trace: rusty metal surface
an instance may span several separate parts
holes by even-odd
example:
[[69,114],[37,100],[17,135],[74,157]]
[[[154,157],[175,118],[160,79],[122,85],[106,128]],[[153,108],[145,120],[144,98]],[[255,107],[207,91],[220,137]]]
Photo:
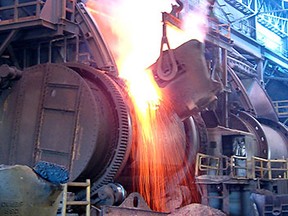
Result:
[[283,125],[282,123],[273,121],[268,119],[258,119],[261,124],[266,136],[268,143],[268,159],[281,159],[288,158],[288,128]]
[[43,63],[78,62],[91,65],[96,68],[106,71],[114,75],[118,75],[117,68],[113,57],[96,23],[83,2],[75,0],[68,1],[64,0],[55,1],[51,0],[40,1],[26,0],[16,1],[6,0],[0,2],[0,59],[0,63],[12,65],[22,69],[31,66]]
[[260,122],[254,117],[250,114],[246,112],[242,111],[243,112],[239,112],[236,114],[231,114],[230,119],[230,127],[235,129],[244,131],[249,132],[254,135],[255,135],[256,140],[257,140],[254,153],[255,155],[260,157],[267,158],[268,154],[268,143],[265,132]]
[[0,66],[0,93],[1,95],[2,89],[12,88],[11,87],[14,81],[20,79],[22,72],[15,67],[11,67],[6,64],[4,64]]
[[156,215],[154,216],[161,215],[169,215],[164,213],[151,211],[138,209],[134,208],[124,208],[112,206],[104,206],[101,211],[101,212],[100,216],[109,216],[109,215],[113,216],[117,215],[118,216],[123,216],[132,215],[143,216]]
[[15,83],[11,92],[0,96],[0,115],[1,119],[0,126],[0,164],[25,164],[31,166],[41,160],[59,164],[68,169],[70,173],[70,180],[91,178],[92,183],[92,193],[99,187],[112,181],[124,165],[130,151],[131,137],[132,132],[129,113],[120,89],[114,81],[102,72],[94,70],[92,74],[90,67],[76,71],[59,64],[43,64],[25,70],[21,79]]
[[239,78],[236,74],[234,70],[229,67],[228,66],[229,79],[229,83],[232,91],[230,95],[229,96],[230,108],[237,110],[242,109],[250,113],[255,114],[254,108],[253,105],[248,96],[244,86]]
[[127,208],[136,208],[144,210],[151,211],[150,207],[147,204],[144,199],[139,193],[135,192],[132,193],[127,196],[127,197],[120,206],[120,207]]
[[[80,2],[80,3],[76,4],[76,8],[77,12],[75,16],[75,21],[79,24],[79,28],[81,32],[84,36],[88,45],[87,48],[92,56],[94,61],[96,62],[95,67],[104,71],[108,71],[110,73],[114,75],[118,75],[116,64],[112,55],[107,47],[106,43],[101,35],[101,33],[98,29],[97,25],[95,21],[90,15],[84,4]],[[93,62],[92,65],[94,66]]]
[[[129,215],[142,216],[161,216],[168,215],[179,216],[190,215],[201,216],[205,214],[210,215],[214,215],[225,216],[226,214],[219,210],[205,205],[197,204],[192,204],[181,207],[177,209],[172,212],[167,213],[163,212],[159,212],[151,211],[143,199],[140,202],[140,206],[135,207],[133,203],[135,203],[135,197],[140,198],[142,197],[140,195],[136,193],[131,193],[127,198],[124,202],[124,203],[119,206],[120,207],[114,206],[104,206],[102,207],[100,212],[100,216],[125,216]],[[125,201],[127,202],[126,204]]]
[[[112,79],[103,72],[95,69],[86,65],[74,63],[70,63],[66,65],[71,68],[84,77],[93,92],[96,101],[101,110],[100,114],[97,116],[97,121],[101,121],[99,129],[103,130],[97,141],[97,146],[98,148],[90,162],[90,168],[87,173],[88,176],[96,175],[95,180],[92,185],[91,190],[91,196],[103,185],[111,182],[120,174],[126,163],[131,149],[132,139],[132,126],[130,112],[128,108],[128,101],[120,86],[116,82],[118,81]],[[99,161],[100,159],[106,159],[101,161]],[[89,116],[85,117],[89,119]]]
[[129,195],[119,207],[113,206],[102,206],[100,215],[103,216],[110,216],[108,215],[115,216],[125,216],[129,215],[146,216],[168,215],[168,213],[156,212],[151,210],[143,198],[139,193],[134,192],[134,193],[129,194]]
[[258,81],[254,78],[255,79],[245,79],[241,80],[243,85],[245,88],[248,96],[250,100],[253,105],[255,113],[256,113],[256,117],[269,119],[277,122],[278,121],[278,117],[272,102],[265,90],[263,88]]
[[[1,138],[1,155],[8,155],[0,158],[2,164],[13,164],[18,163],[33,166],[37,161],[42,160],[56,163],[64,166],[70,171],[72,179],[75,179],[87,165],[87,158],[91,157],[98,132],[97,127],[97,118],[91,114],[100,112],[93,100],[93,96],[90,89],[80,76],[68,68],[60,65],[39,65],[24,71],[22,79],[14,86],[13,91],[3,102],[6,104],[7,108],[1,107],[3,114],[2,124],[0,130]],[[85,115],[92,115],[87,120]]]
[[262,127],[265,132],[268,143],[268,159],[283,159],[288,158],[288,141],[281,135],[278,130],[267,125],[262,124]]
[[170,102],[175,111],[182,120],[190,116],[195,111],[201,110],[207,107],[211,102],[216,100],[216,94],[223,89],[221,85],[217,80],[212,80],[209,74],[207,66],[204,58],[203,45],[202,43],[196,40],[191,40],[172,50],[177,64],[177,73],[169,80],[162,80],[159,75],[158,64],[161,64],[161,68],[160,72],[162,75],[169,74],[172,69],[170,60],[171,56],[167,51],[164,51],[163,56],[160,56],[156,63],[152,67],[155,79],[157,83],[162,89],[166,100]]
[[236,114],[230,114],[230,127],[240,130],[249,132],[255,135],[256,140],[257,140],[255,148],[255,153],[254,151],[255,156],[259,156],[264,158],[273,159],[280,158],[280,159],[288,157],[287,153],[288,151],[288,129],[284,125],[277,121],[277,122],[273,121],[269,119],[262,119],[264,118],[257,119],[250,114],[246,112],[239,112]]
[[147,210],[143,210],[134,208],[126,208],[111,206],[104,206],[101,211],[101,212],[100,216],[125,216],[129,215],[140,216],[158,216],[169,215],[165,213],[151,211]]

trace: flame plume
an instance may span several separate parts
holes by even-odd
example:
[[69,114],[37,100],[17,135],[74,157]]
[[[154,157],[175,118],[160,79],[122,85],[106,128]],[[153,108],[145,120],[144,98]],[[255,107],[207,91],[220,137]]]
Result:
[[[161,91],[154,80],[151,71],[145,69],[154,62],[158,58],[162,34],[161,12],[167,11],[171,11],[171,3],[175,3],[174,1],[152,0],[139,1],[127,0],[89,0],[87,5],[101,29],[103,33],[105,40],[109,42],[109,46],[116,60],[121,77],[126,80],[128,88],[128,92],[131,98],[135,112],[135,119],[137,127],[132,148],[132,153],[134,172],[132,178],[134,180],[135,190],[139,191],[153,210],[160,211],[169,211],[174,204],[169,203],[168,197],[174,192],[178,185],[182,185],[191,186],[193,179],[193,173],[186,167],[182,168],[185,163],[186,151],[186,142],[185,131],[183,124],[170,108],[169,104],[163,103],[162,98]],[[178,29],[176,34],[172,30],[168,32],[170,47],[174,48],[189,39],[196,38],[203,42],[206,33],[205,12],[198,13],[196,20],[190,13],[185,18],[185,24],[182,29],[188,29],[191,31],[183,31]],[[191,22],[191,16],[193,21],[202,20],[201,22]],[[198,17],[201,15],[203,19]]]

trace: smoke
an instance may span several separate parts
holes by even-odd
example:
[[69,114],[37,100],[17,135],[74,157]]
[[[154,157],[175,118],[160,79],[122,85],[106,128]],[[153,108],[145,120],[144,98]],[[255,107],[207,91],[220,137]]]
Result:
[[95,11],[99,11],[96,21],[100,22],[101,28],[106,30],[103,33],[116,60],[119,71],[123,74],[132,69],[134,70],[146,68],[158,58],[162,32],[161,25],[161,12],[164,11],[170,10],[171,5],[171,1],[151,0],[140,1],[126,0],[90,0],[88,3],[89,8],[95,9]]
[[[97,23],[116,61],[120,76],[126,80],[130,97],[136,114],[135,115],[137,130],[133,137],[135,140],[132,149],[132,153],[135,164],[135,174],[133,177],[137,183],[136,187],[144,197],[152,209],[159,211],[166,211],[170,209],[167,205],[167,194],[173,193],[176,185],[186,182],[186,185],[191,184],[193,176],[189,170],[186,173],[182,167],[186,149],[185,138],[185,132],[181,121],[175,114],[170,106],[162,103],[160,107],[156,106],[160,103],[162,93],[151,75],[146,69],[157,60],[159,56],[163,31],[162,26],[162,12],[171,12],[171,4],[176,5],[175,1],[166,0],[146,0],[142,1],[130,0],[89,0],[87,4]],[[183,25],[181,29],[173,28],[167,26],[167,35],[171,48],[176,48],[176,46],[192,39],[197,39],[203,42],[206,34],[206,23],[205,23],[207,12],[205,8],[205,2],[196,6],[193,11],[183,10]]]
[[[127,73],[132,73],[132,71],[142,70],[148,67],[159,57],[160,51],[160,46],[162,35],[162,12],[170,12],[173,5],[177,5],[175,1],[171,0],[145,0],[141,1],[125,0],[89,0],[87,4],[100,28],[117,63],[118,68],[122,77],[127,77]],[[183,9],[181,16],[183,19],[182,31],[174,29],[168,32],[168,39],[171,44],[171,48],[175,48],[190,39],[197,39],[203,43],[207,30],[207,0],[202,0],[193,6],[192,10],[187,10],[188,2],[183,1],[186,8]],[[176,30],[178,32],[172,32]]]
[[193,7],[193,9],[188,12],[183,18],[183,29],[186,34],[192,38],[197,39],[201,42],[204,42],[206,35],[208,31],[208,2],[203,0]]

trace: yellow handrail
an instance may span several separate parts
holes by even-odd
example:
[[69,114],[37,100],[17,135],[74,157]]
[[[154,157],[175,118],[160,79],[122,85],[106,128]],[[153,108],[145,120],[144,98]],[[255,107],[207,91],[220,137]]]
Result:
[[[63,195],[62,208],[61,216],[66,216],[66,208],[68,205],[73,206],[77,205],[77,206],[81,205],[82,206],[86,206],[86,216],[90,216],[91,201],[90,200],[90,179],[87,179],[86,182],[69,182],[65,184],[64,185]],[[68,201],[67,198],[68,187],[85,187],[86,189],[86,200],[82,201]]]
[[[222,155],[218,157],[199,153],[198,152],[196,162],[196,170],[195,175],[197,176],[206,174],[207,175],[228,175],[234,178],[242,178],[265,179],[269,179],[269,180],[282,178],[283,179],[288,179],[288,159],[266,159],[253,156],[250,161],[246,157],[242,157],[234,155],[229,158]],[[222,170],[230,170],[231,172],[222,173]]]
[[196,170],[195,175],[197,176],[199,175],[199,171],[205,172],[207,175],[209,172],[213,172],[215,175],[219,175],[222,173],[219,171],[227,170],[229,167],[229,158],[225,156],[218,157],[204,154],[200,153],[197,154],[196,165]]
[[[231,170],[231,176],[234,177],[239,178],[239,177],[243,178],[247,178],[248,176],[248,174],[247,157],[232,155],[234,156],[231,156],[230,164]],[[244,167],[242,163],[239,162],[244,162]]]
[[283,117],[288,116],[288,100],[280,100],[278,101],[273,101],[274,106],[279,117]]
[[256,175],[258,174],[260,178],[266,178],[270,179],[281,178],[287,179],[288,177],[288,160],[286,159],[265,159],[257,157],[252,157],[254,170],[253,175],[254,179],[255,178],[259,177]]

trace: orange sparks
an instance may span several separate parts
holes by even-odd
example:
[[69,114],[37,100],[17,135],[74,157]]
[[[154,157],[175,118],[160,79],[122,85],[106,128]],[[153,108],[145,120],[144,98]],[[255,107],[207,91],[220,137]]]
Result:
[[185,136],[183,132],[183,127],[176,116],[171,111],[161,104],[158,110],[151,109],[147,109],[146,116],[142,116],[137,113],[137,125],[142,127],[137,130],[137,139],[133,151],[134,160],[136,165],[134,173],[138,178],[138,184],[136,188],[143,196],[152,209],[159,211],[169,211],[170,207],[168,201],[168,199],[171,194],[177,187],[182,179],[178,179],[176,175],[178,170],[180,173],[185,155]]
[[[133,179],[137,189],[145,199],[152,209],[159,211],[169,211],[169,201],[167,198],[179,185],[191,180],[191,174],[187,173],[183,166],[185,158],[186,138],[183,124],[171,109],[168,104],[163,103],[162,99],[161,91],[155,82],[151,72],[146,69],[159,58],[162,33],[161,12],[170,12],[171,8],[171,3],[175,4],[175,1],[151,0],[140,1],[124,0],[89,0],[87,5],[98,24],[116,60],[120,76],[127,81],[128,91],[136,114],[135,118],[137,129],[134,135],[135,144],[132,148],[132,152],[133,164],[135,169]],[[193,38],[203,42],[206,31],[205,19],[201,19],[198,14],[197,20],[190,14],[185,14],[185,20],[184,31],[176,28],[169,28],[167,31],[170,47],[173,48]],[[201,22],[193,22],[201,20]]]

